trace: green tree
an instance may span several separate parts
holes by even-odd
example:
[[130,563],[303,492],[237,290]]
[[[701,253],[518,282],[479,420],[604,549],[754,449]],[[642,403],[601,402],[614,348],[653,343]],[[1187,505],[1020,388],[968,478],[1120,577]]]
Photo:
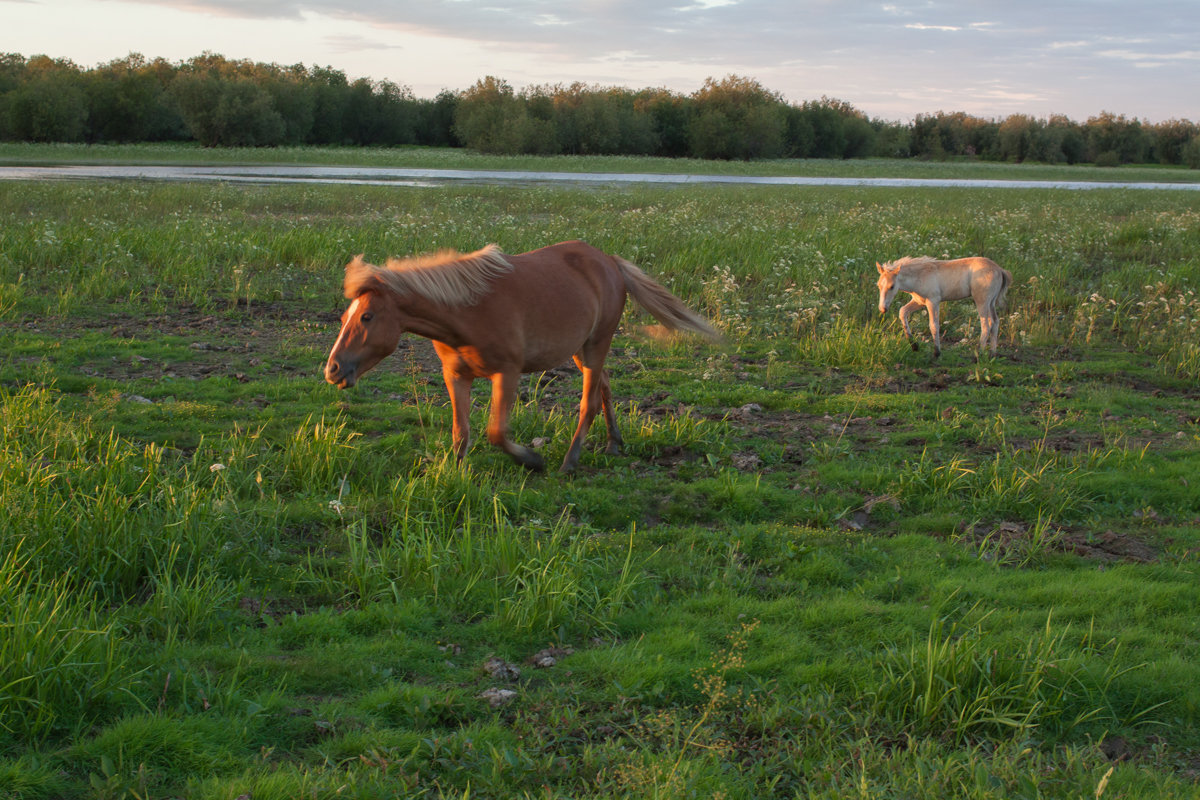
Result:
[[309,142],[315,144],[347,144],[346,124],[350,95],[349,83],[344,73],[331,67],[317,67],[308,72],[313,95],[314,115]]
[[457,94],[449,90],[443,90],[432,100],[422,100],[417,103],[419,121],[416,130],[417,144],[442,147],[461,146],[461,142],[454,132],[454,120],[459,98]]
[[1081,126],[1062,115],[1052,115],[1047,122],[1047,128],[1056,131],[1059,137],[1060,147],[1064,161],[1069,164],[1075,164],[1084,160],[1086,156],[1086,141]]
[[515,154],[523,152],[530,130],[528,113],[524,102],[518,98],[508,83],[492,76],[487,76],[477,82],[460,96],[456,110],[454,131],[465,146],[485,153],[504,154]]
[[1188,143],[1195,138],[1200,131],[1195,123],[1185,120],[1172,119],[1155,125],[1150,128],[1152,139],[1152,160],[1165,164],[1184,164],[1184,150]]
[[1182,149],[1181,156],[1183,163],[1191,169],[1200,169],[1200,134],[1192,138]]
[[1085,124],[1088,160],[1100,163],[1144,163],[1147,159],[1149,143],[1140,121],[1103,111],[1100,115],[1088,119]]
[[874,121],[873,125],[875,132],[874,147],[871,155],[883,158],[906,158],[911,156],[909,127],[897,122]]
[[82,141],[86,131],[88,108],[80,71],[72,62],[40,55],[31,58],[27,61],[15,89],[8,94],[5,110],[12,136],[18,140],[44,142],[67,142]]
[[280,144],[287,130],[282,117],[275,109],[270,92],[246,78],[227,79],[211,74],[182,74],[171,84],[171,91],[177,102],[182,116],[196,140],[204,146],[263,146]]
[[644,89],[634,96],[634,111],[649,120],[649,128],[655,144],[654,152],[664,157],[683,157],[689,154],[688,130],[693,113],[693,100],[671,92],[664,88]]
[[1012,114],[999,127],[999,157],[1003,160],[1012,161],[1020,163],[1029,158],[1032,150],[1037,123],[1032,117],[1020,114]]
[[132,53],[125,58],[113,60],[89,72],[84,81],[88,104],[88,139],[94,141],[139,142],[187,138],[187,128],[167,92],[161,63],[148,63],[141,54]]
[[783,154],[786,122],[785,106],[778,94],[767,91],[756,81],[731,74],[718,82],[709,77],[702,88],[692,95],[696,112],[688,135],[693,155],[704,158],[739,159],[777,158]]

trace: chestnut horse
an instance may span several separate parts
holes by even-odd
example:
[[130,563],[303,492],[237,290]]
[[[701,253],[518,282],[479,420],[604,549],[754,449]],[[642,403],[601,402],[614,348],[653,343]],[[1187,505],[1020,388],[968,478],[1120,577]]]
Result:
[[995,356],[998,339],[998,309],[1012,280],[1011,274],[986,257],[974,257],[943,261],[927,257],[909,257],[882,265],[877,262],[880,313],[885,314],[897,292],[909,292],[913,298],[899,310],[899,316],[906,336],[915,351],[918,345],[912,339],[909,317],[917,309],[924,308],[928,311],[935,358],[941,354],[939,309],[941,301],[972,298],[976,305],[981,327],[980,352],[990,343],[991,354]]
[[626,292],[669,329],[694,332],[717,342],[719,335],[709,324],[632,263],[575,240],[517,255],[504,255],[494,244],[468,255],[450,251],[407,260],[390,259],[384,268],[365,263],[360,254],[346,266],[344,291],[351,303],[342,317],[342,327],[325,366],[325,380],[343,389],[354,385],[360,377],[397,348],[401,335],[408,332],[431,339],[441,364],[453,411],[452,438],[456,459],[461,461],[469,448],[470,387],[477,377],[492,381],[492,403],[487,433],[489,441],[529,470],[542,470],[545,462],[539,454],[509,439],[509,417],[521,374],[552,369],[572,357],[584,376],[578,426],[560,469],[566,473],[576,468],[588,428],[601,409],[607,425],[607,452],[616,454],[623,443],[615,420],[605,360],[625,305]]

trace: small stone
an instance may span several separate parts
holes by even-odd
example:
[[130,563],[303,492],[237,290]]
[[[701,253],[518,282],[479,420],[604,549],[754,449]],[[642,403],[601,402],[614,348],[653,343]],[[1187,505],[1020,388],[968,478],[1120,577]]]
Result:
[[494,679],[508,681],[514,681],[520,679],[520,668],[497,657],[490,657],[483,665],[485,671]]
[[495,687],[492,687],[480,693],[478,697],[487,701],[492,708],[497,708],[505,705],[515,699],[517,692],[513,690]]

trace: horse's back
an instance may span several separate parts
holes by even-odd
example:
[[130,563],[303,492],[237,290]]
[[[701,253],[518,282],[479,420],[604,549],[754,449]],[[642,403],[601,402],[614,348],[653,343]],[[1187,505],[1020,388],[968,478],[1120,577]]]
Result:
[[998,297],[1002,295],[1011,281],[1011,274],[989,258],[977,256],[942,262],[946,269],[953,268],[958,278],[955,282],[958,294],[953,298],[948,296],[944,299],[961,299],[972,296],[978,304],[988,305],[995,302]]
[[624,282],[611,257],[602,251],[582,241],[572,240],[507,257],[514,267],[510,282],[512,289],[521,293],[523,304],[543,300],[551,306],[545,311],[564,312],[591,308],[612,310],[614,304],[624,307]]
[[491,317],[485,330],[493,336],[508,336],[519,342],[524,355],[522,372],[556,367],[597,337],[611,337],[619,322],[625,301],[624,281],[609,255],[581,241],[569,241],[506,257],[514,269],[494,282],[492,291],[480,305],[480,311]]

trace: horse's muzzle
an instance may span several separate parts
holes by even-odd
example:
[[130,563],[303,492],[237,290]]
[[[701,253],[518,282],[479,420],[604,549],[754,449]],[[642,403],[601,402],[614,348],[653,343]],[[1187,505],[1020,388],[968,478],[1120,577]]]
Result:
[[356,383],[357,371],[354,365],[345,365],[334,359],[330,359],[327,363],[324,371],[325,379],[330,383],[335,385],[340,389],[350,388]]

